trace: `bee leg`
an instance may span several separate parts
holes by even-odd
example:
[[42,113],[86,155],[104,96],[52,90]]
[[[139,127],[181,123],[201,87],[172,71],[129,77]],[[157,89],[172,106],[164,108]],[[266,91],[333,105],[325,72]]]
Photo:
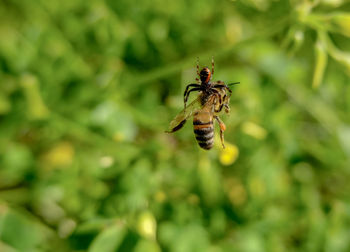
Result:
[[223,104],[223,105],[225,108],[225,112],[228,113],[230,112],[230,106],[229,108],[228,104]]
[[224,88],[228,91],[229,91],[231,95],[232,91],[227,85],[226,86],[223,82],[219,81],[215,83],[217,83],[216,85],[214,82],[213,88]]
[[[197,87],[193,88],[188,91],[187,91],[187,87],[185,93],[184,94],[184,108],[186,108],[186,104],[189,96],[191,92],[196,91],[200,91],[203,89],[200,87]],[[187,86],[188,88],[191,85],[201,86],[197,84],[191,84]]]
[[228,96],[225,94],[224,94],[222,99],[224,104],[227,104],[228,102]]
[[[225,94],[223,97],[223,105],[225,108],[225,112],[228,113],[230,112],[229,101],[229,97]],[[222,110],[222,107],[221,108]]]
[[226,129],[226,126],[225,125],[218,116],[215,116],[215,118],[218,122],[220,127],[220,137],[223,148],[225,148],[224,141],[224,136],[223,134]]
[[222,102],[221,95],[218,90],[214,89],[211,89],[211,92],[212,90],[214,94],[217,95],[217,96],[219,100],[220,105]]
[[218,113],[222,110],[223,104],[222,102],[217,103],[219,102],[217,101],[221,99],[219,98],[221,98],[219,94],[215,93],[215,96],[213,104],[213,112]]
[[167,133],[171,133],[175,132],[179,130],[183,127],[186,122],[186,119],[182,121],[176,126],[172,129],[168,131],[164,131]]
[[184,93],[184,106],[186,109],[186,104],[189,94],[191,91],[192,90],[188,91],[188,89],[191,87],[195,87],[199,88],[201,86],[198,84],[191,84],[187,85],[187,86]]
[[229,86],[224,83],[224,82],[220,80],[212,83],[213,84],[213,88],[224,88],[231,93],[232,93],[232,91],[229,87]]
[[222,108],[223,108],[224,104],[221,104],[218,110],[214,109],[215,112],[217,113],[221,112]]
[[212,55],[212,71],[211,72],[213,76],[214,73],[214,57]]

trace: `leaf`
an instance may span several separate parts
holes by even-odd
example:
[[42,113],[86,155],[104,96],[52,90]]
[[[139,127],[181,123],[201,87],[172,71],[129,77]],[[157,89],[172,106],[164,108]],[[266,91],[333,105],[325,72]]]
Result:
[[161,250],[159,246],[156,242],[144,239],[141,239],[137,244],[134,250],[136,252],[160,252]]
[[322,82],[326,66],[327,66],[327,62],[328,56],[327,54],[325,45],[323,41],[322,40],[318,40],[316,43],[315,48],[315,66],[312,84],[312,87],[315,88],[319,87],[320,83]]
[[7,245],[17,249],[20,251],[32,251],[38,248],[45,240],[50,233],[41,225],[27,216],[14,211],[11,209],[7,209],[7,210],[0,212],[0,240],[6,243]]
[[155,239],[156,235],[157,224],[156,220],[151,212],[145,211],[147,212],[144,212],[140,215],[138,220],[138,224],[137,228],[140,235],[146,238],[153,239]]
[[102,231],[92,242],[88,250],[90,252],[98,252],[105,251],[103,252],[115,251],[118,249],[122,242],[126,234],[126,229],[124,225],[120,224],[116,224],[114,225],[109,227]]
[[331,39],[330,39],[328,34],[324,32],[319,32],[319,35],[321,39],[326,46],[328,52],[332,58],[333,58],[344,66],[346,71],[349,76],[350,74],[350,53],[342,51],[335,46]]
[[350,37],[350,15],[349,13],[341,12],[336,12],[324,15],[320,14],[316,14],[310,15],[309,19],[313,19],[313,22],[318,23],[318,27],[319,26],[328,31],[338,33],[348,37]]
[[27,100],[28,107],[28,111],[30,118],[35,119],[46,119],[49,115],[50,112],[44,103],[40,90],[39,84],[39,80],[34,75],[28,74],[24,74],[21,78],[20,82]]

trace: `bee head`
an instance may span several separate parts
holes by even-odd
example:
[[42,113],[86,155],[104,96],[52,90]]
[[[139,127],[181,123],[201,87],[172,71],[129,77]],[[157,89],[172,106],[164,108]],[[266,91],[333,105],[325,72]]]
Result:
[[209,82],[209,81],[211,77],[211,73],[208,67],[203,68],[200,72],[200,77],[201,81],[206,83]]

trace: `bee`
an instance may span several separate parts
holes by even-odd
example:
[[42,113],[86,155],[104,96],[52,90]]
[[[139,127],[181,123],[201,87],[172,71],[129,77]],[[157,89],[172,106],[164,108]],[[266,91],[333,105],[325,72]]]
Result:
[[[227,129],[225,125],[218,115],[224,107],[227,114],[230,110],[229,103],[232,90],[222,81],[211,82],[211,80],[214,73],[214,60],[212,57],[212,67],[211,72],[208,67],[205,67],[199,71],[199,61],[197,57],[197,74],[199,78],[196,78],[197,84],[188,84],[184,93],[184,110],[179,113],[170,123],[169,130],[167,133],[172,133],[181,129],[189,118],[193,115],[193,124],[195,137],[200,147],[206,150],[208,150],[212,148],[214,144],[214,119],[219,123],[220,131],[220,137],[223,148],[225,148],[224,141],[224,131]],[[186,104],[190,93],[195,91],[199,91],[198,97],[187,106]],[[229,85],[238,84],[239,82],[229,84]]]

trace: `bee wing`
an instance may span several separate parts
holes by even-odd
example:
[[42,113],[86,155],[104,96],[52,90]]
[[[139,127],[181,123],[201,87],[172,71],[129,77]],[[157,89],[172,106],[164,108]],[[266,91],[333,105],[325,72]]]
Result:
[[170,130],[174,129],[180,124],[184,124],[184,121],[188,119],[190,117],[197,111],[201,108],[200,96],[198,96],[197,99],[194,100],[171,121],[169,127]]

